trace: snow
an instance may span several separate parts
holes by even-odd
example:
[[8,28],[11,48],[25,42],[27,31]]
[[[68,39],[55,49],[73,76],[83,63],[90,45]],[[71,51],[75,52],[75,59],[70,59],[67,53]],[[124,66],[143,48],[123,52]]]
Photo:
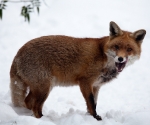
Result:
[[[31,15],[31,21],[29,24],[24,22],[23,17],[19,17],[20,13],[20,5],[24,5],[26,3],[16,5],[16,4],[9,3],[4,13],[3,19],[0,23],[0,96],[0,125],[25,125],[29,124],[36,125],[109,125],[150,125],[150,79],[149,74],[150,55],[149,57],[150,49],[149,50],[150,42],[150,29],[149,25],[150,19],[150,9],[148,0],[127,0],[123,1],[113,0],[114,1],[108,0],[103,1],[97,0],[50,0],[46,0],[47,6],[42,3],[39,16],[35,13]],[[115,21],[123,30],[135,31],[139,29],[146,29],[147,33],[142,46],[142,54],[140,60],[123,70],[119,77],[110,83],[103,86],[102,87],[99,93],[97,108],[97,113],[102,116],[103,121],[96,121],[93,117],[86,113],[86,107],[85,102],[79,89],[79,87],[69,87],[65,88],[57,87],[53,89],[45,103],[43,109],[44,116],[42,118],[38,119],[34,117],[32,112],[24,108],[14,107],[11,102],[9,84],[9,72],[12,61],[19,48],[29,40],[38,37],[45,35],[67,35],[77,37],[101,37],[109,34],[109,21]]]

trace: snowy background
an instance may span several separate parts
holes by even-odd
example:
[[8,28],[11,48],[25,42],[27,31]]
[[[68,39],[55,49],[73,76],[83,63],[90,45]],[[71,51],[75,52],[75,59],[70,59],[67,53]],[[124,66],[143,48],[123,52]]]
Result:
[[[83,0],[46,0],[47,6],[42,3],[39,17],[36,12],[31,15],[31,23],[24,22],[24,18],[20,16],[20,5],[9,3],[4,13],[3,19],[0,23],[0,125],[150,125],[150,52],[150,0]],[[32,39],[38,37],[45,35],[67,35],[77,37],[101,37],[109,34],[109,21],[115,21],[123,30],[135,31],[141,29],[145,29],[147,33],[142,46],[142,54],[140,60],[124,70],[119,76],[119,77],[110,83],[103,86],[99,93],[97,108],[97,113],[102,116],[103,120],[99,121],[95,120],[92,116],[86,114],[86,107],[85,102],[78,87],[69,87],[65,88],[57,87],[53,89],[45,103],[43,109],[44,116],[38,120],[32,116],[32,112],[26,109],[13,107],[10,99],[9,80],[9,72],[12,61],[18,50],[23,44]]]

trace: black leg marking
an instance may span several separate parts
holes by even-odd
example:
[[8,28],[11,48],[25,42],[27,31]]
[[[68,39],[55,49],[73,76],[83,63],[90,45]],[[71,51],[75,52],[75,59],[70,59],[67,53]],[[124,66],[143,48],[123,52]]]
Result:
[[91,93],[89,97],[90,103],[91,101],[92,108],[96,113],[96,104],[95,103],[93,94]]
[[96,110],[96,104],[95,103],[93,94],[91,93],[89,97],[90,102],[91,102],[93,112],[94,110],[93,117],[96,118],[98,120],[102,120],[101,116],[97,115]]

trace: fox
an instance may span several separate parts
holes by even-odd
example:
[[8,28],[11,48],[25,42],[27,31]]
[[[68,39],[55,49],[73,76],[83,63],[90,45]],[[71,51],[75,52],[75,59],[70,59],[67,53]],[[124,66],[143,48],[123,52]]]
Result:
[[113,21],[109,22],[109,35],[104,37],[96,38],[78,38],[69,36],[59,35],[54,35],[44,36],[37,38],[31,40],[23,45],[18,51],[16,55],[13,60],[10,71],[10,81],[11,99],[14,106],[24,107],[32,111],[36,118],[41,118],[43,115],[42,110],[44,103],[52,89],[56,86],[71,86],[78,85],[85,100],[87,108],[87,112],[97,120],[102,120],[101,116],[97,114],[96,110],[98,95],[101,86],[107,83],[116,78],[122,72],[124,68],[133,63],[140,58],[141,50],[141,46],[144,38],[146,34],[146,30],[142,29],[132,32],[127,31],[123,30]]

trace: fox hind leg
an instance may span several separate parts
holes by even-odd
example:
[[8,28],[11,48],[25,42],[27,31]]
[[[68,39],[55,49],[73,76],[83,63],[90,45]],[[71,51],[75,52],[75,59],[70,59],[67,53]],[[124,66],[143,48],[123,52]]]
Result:
[[[25,100],[25,103],[27,108],[32,110],[36,118],[39,118],[43,116],[42,112],[42,108],[44,103],[48,96],[50,91],[50,85],[49,83],[45,83],[43,84],[39,84],[39,86],[33,89],[32,90],[32,86],[29,93]],[[43,85],[45,84],[46,86]]]
[[32,92],[30,91],[26,98],[25,99],[25,103],[27,108],[31,110],[32,110],[34,99]]

